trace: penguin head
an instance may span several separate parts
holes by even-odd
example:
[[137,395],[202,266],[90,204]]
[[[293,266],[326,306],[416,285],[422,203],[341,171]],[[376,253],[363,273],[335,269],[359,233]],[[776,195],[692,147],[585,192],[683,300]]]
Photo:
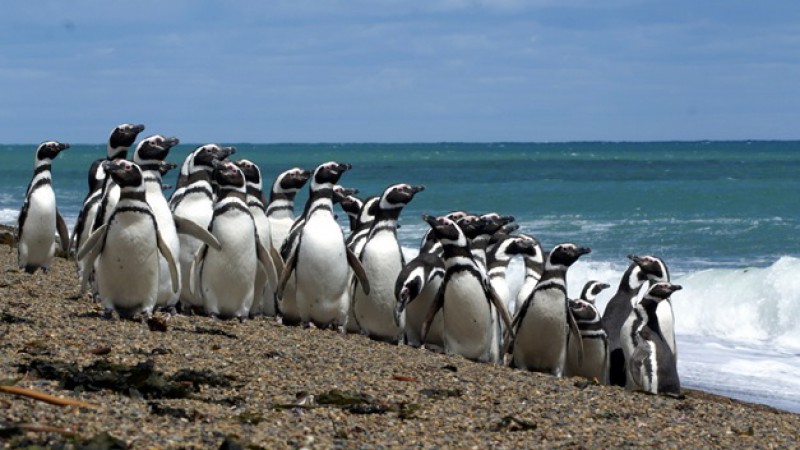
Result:
[[443,245],[447,243],[465,247],[467,244],[466,237],[460,225],[444,216],[435,217],[428,215],[422,215],[423,220],[429,224],[435,236]]
[[627,257],[632,260],[641,270],[640,277],[651,281],[669,281],[670,278],[668,269],[665,263],[660,258],[649,255],[642,256],[630,255]]
[[333,187],[331,186],[338,182],[342,174],[353,167],[349,164],[343,164],[333,161],[331,161],[320,165],[315,170],[313,176],[311,187],[312,190],[317,190],[325,186]]
[[515,220],[513,216],[505,216],[494,212],[480,215],[481,223],[481,227],[480,234],[493,234],[499,230],[499,229]]
[[245,176],[241,169],[233,162],[225,161],[218,161],[214,163],[213,178],[218,184],[221,187],[233,187],[244,192],[246,184]]
[[596,299],[597,295],[605,289],[609,288],[611,286],[609,284],[598,281],[593,280],[586,283],[581,293],[581,299],[588,302],[594,304]]
[[252,162],[246,159],[242,159],[235,161],[235,163],[243,173],[247,183],[256,186],[260,189],[262,187],[262,183],[261,172],[259,166]]
[[142,124],[132,124],[124,123],[115,127],[110,133],[107,149],[107,159],[126,158],[128,148],[133,145],[139,133],[141,133],[146,127]]
[[513,240],[507,248],[506,252],[513,255],[520,255],[538,260],[538,261],[543,262],[543,258],[541,246],[537,239],[532,236],[525,234],[519,234],[513,238]]
[[468,212],[459,210],[448,212],[445,216],[454,221],[457,222],[469,214]]
[[682,289],[682,286],[673,284],[667,281],[663,281],[654,283],[648,290],[646,297],[659,301],[667,299],[675,292]]
[[570,310],[572,314],[577,320],[581,320],[586,321],[593,319],[597,314],[597,310],[593,307],[594,303],[583,299],[574,300],[569,298],[568,305]]
[[590,253],[591,249],[587,247],[580,247],[573,243],[562,243],[553,248],[548,256],[546,268],[565,267],[569,267],[583,255]]
[[407,184],[396,184],[386,188],[380,199],[380,208],[385,210],[401,208],[412,200],[417,193],[424,191],[424,186],[420,185],[414,186]]
[[114,159],[116,160],[106,161],[103,164],[103,169],[121,188],[141,186],[143,178],[142,171],[138,164],[122,159]]
[[235,153],[236,149],[233,147],[223,147],[217,144],[212,144],[203,145],[194,150],[190,156],[191,160],[189,171],[191,172],[199,170],[211,170],[214,166],[215,161],[223,161],[231,155]]
[[170,171],[176,168],[177,168],[177,164],[175,163],[165,161],[161,161],[159,164],[159,169],[158,169],[161,176],[165,175]]
[[351,194],[342,198],[339,203],[341,207],[349,217],[356,219],[359,217],[361,210],[363,206],[364,202],[353,194]]
[[69,148],[69,144],[52,141],[42,142],[37,148],[36,153],[36,161],[40,161],[53,160],[60,152]]
[[311,171],[295,167],[296,168],[289,169],[278,175],[273,186],[273,192],[280,193],[292,193],[296,192],[305,185],[305,183],[311,178]]
[[[332,199],[334,204],[340,203],[349,196],[357,194],[359,191],[355,188],[347,188],[337,184],[333,186],[333,195]],[[349,216],[350,214],[346,209],[345,211]]]
[[175,137],[167,137],[160,135],[154,135],[140,141],[134,152],[133,161],[139,165],[152,164],[158,164],[166,158],[170,149],[179,143],[179,139]]
[[483,221],[481,216],[470,214],[462,216],[459,220],[455,221],[458,225],[467,238],[472,239],[478,236],[483,228]]

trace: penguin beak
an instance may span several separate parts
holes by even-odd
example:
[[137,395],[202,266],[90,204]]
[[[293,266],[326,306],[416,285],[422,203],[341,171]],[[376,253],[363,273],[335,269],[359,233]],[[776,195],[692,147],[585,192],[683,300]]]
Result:
[[352,165],[348,163],[342,163],[344,164],[339,164],[337,168],[338,172],[341,173],[345,172],[351,169],[352,167]]
[[606,283],[601,283],[596,286],[601,290],[602,290],[610,288],[610,285]]
[[59,151],[62,151],[70,148],[70,145],[66,143],[59,143],[58,147]]
[[636,255],[631,254],[627,256],[630,260],[638,265],[640,265],[644,262],[643,261],[641,257]]
[[178,138],[176,137],[168,137],[164,139],[164,146],[168,149],[173,147],[179,144],[180,142]]
[[145,125],[143,124],[137,124],[132,127],[132,131],[136,134],[138,134],[145,130]]
[[221,147],[219,152],[217,155],[217,159],[222,160],[226,159],[228,157],[236,152],[236,148],[231,146],[227,147]]
[[682,286],[680,285],[674,285],[674,284],[669,288],[670,290],[670,292],[675,292],[682,289]]
[[437,221],[436,217],[430,215],[424,214],[423,213],[422,218],[422,219],[432,227],[432,228],[436,226]]
[[425,187],[422,185],[411,186],[411,193],[414,194],[421,192],[425,190]]
[[579,247],[576,249],[576,253],[579,257],[580,256],[591,253],[591,249],[588,247]]

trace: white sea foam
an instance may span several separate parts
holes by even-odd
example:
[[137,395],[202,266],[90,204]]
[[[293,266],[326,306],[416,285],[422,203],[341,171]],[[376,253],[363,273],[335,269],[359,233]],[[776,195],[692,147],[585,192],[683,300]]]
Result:
[[5,208],[0,208],[0,224],[11,225],[16,225],[17,220],[19,213],[19,209]]

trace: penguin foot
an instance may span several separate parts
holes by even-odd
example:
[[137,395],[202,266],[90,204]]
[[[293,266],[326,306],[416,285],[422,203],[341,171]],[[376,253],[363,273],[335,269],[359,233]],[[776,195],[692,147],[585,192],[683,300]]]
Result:
[[248,316],[241,316],[237,317],[240,323],[244,323],[248,320]]
[[179,313],[178,312],[177,308],[174,305],[167,308],[166,311],[169,316],[175,316]]
[[105,308],[102,314],[102,318],[106,319],[107,320],[115,320],[114,312],[114,308]]

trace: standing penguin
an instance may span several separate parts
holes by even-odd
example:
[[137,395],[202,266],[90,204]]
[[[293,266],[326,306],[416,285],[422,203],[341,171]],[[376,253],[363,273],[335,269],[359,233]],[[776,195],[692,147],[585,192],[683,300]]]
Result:
[[179,187],[173,192],[169,203],[177,229],[179,233],[180,249],[179,260],[182,279],[180,297],[180,302],[184,310],[202,310],[204,305],[202,298],[195,295],[189,283],[191,268],[195,255],[202,244],[206,241],[199,238],[196,233],[186,233],[188,229],[207,230],[214,213],[214,194],[212,184],[212,172],[215,161],[223,160],[236,151],[231,147],[221,147],[216,144],[206,144],[197,148],[188,155],[184,164],[187,174],[183,186]]
[[160,274],[158,257],[160,252],[167,262],[172,289],[176,293],[179,288],[177,266],[169,247],[162,237],[152,210],[147,202],[141,169],[134,163],[119,159],[103,163],[104,169],[120,188],[120,196],[107,221],[91,234],[77,255],[79,259],[86,258],[86,264],[94,267],[100,299],[108,317],[115,311],[123,318],[130,318],[139,313],[150,316],[157,301]]
[[483,268],[476,262],[471,252],[467,238],[459,226],[453,221],[444,217],[435,217],[424,215],[423,219],[430,225],[444,252],[445,276],[435,302],[429,311],[422,329],[422,341],[426,339],[428,330],[437,311],[442,308],[443,324],[443,338],[445,350],[450,353],[459,354],[474,361],[499,363],[501,359],[502,337],[499,321],[503,320],[510,329],[511,320],[501,300],[494,291]]
[[602,325],[608,336],[609,342],[609,384],[620,386],[626,386],[625,361],[620,342],[620,334],[622,325],[630,314],[633,302],[645,282],[649,280],[654,282],[669,281],[669,273],[667,267],[661,259],[651,256],[644,256],[628,255],[632,262],[623,275],[617,291],[607,304],[602,317]]
[[246,179],[247,205],[252,215],[261,244],[269,253],[268,262],[270,266],[264,268],[267,277],[267,281],[262,292],[257,293],[250,311],[251,315],[261,314],[272,317],[276,316],[277,312],[275,296],[277,289],[277,277],[282,270],[280,258],[272,243],[271,237],[270,222],[266,214],[265,197],[262,188],[262,178],[260,168],[254,163],[243,158],[235,163],[243,173]]
[[294,200],[297,193],[306,183],[311,175],[310,171],[297,168],[293,168],[283,172],[277,176],[271,188],[269,201],[266,210],[266,214],[270,223],[271,242],[276,249],[280,249],[289,232],[295,219],[294,214]]
[[193,278],[190,283],[193,287],[195,293],[203,299],[206,313],[213,317],[236,318],[242,321],[248,318],[250,309],[256,296],[261,297],[264,286],[264,276],[257,273],[265,268],[271,268],[271,262],[265,261],[270,256],[258,237],[255,222],[246,202],[247,198],[245,176],[236,164],[229,162],[218,162],[213,172],[213,178],[218,183],[217,197],[209,230],[222,246],[219,250],[212,248],[205,244],[200,247],[194,259],[191,274]]
[[67,228],[63,219],[57,209],[55,196],[52,186],[52,178],[51,169],[53,160],[60,152],[69,148],[68,144],[51,141],[40,143],[37,148],[35,156],[34,174],[26,190],[26,197],[18,217],[17,238],[18,244],[17,248],[19,268],[30,274],[34,273],[39,268],[46,272],[56,251],[55,235],[58,231],[62,249],[67,252],[69,244],[69,237]]
[[525,271],[522,285],[517,293],[516,300],[511,310],[514,314],[532,293],[536,285],[541,278],[544,268],[544,255],[539,241],[531,235],[521,233],[517,235],[519,240],[516,245],[520,246],[518,253],[523,256],[524,266]]
[[571,243],[564,243],[556,246],[548,255],[542,277],[515,317],[513,330],[516,336],[511,342],[512,366],[526,370],[550,373],[559,377],[563,375],[566,359],[569,331],[574,322],[568,308],[566,275],[570,266],[582,256],[592,251],[586,247],[580,247]]
[[304,222],[297,231],[296,245],[289,249],[289,254],[280,280],[278,295],[280,299],[290,277],[294,274],[296,285],[296,302],[301,321],[305,324],[313,323],[322,328],[333,326],[343,331],[346,322],[350,298],[348,288],[350,279],[349,267],[353,269],[365,292],[369,292],[369,283],[358,259],[345,245],[343,230],[334,218],[332,197],[334,185],[345,171],[351,169],[350,165],[331,161],[318,166],[312,175],[309,187],[309,196],[303,216]]
[[[133,162],[139,165],[142,171],[146,200],[151,209],[157,223],[161,238],[165,241],[173,256],[180,254],[180,244],[174,221],[166,199],[163,194],[161,173],[164,167],[163,163],[171,148],[179,143],[178,138],[155,135],[140,141],[133,154]],[[164,256],[159,256],[160,273],[158,294],[156,306],[166,309],[173,313],[179,298],[179,293],[173,290],[169,275],[170,267]],[[179,271],[178,278],[179,284],[181,279]]]
[[509,233],[517,229],[518,224],[508,224],[496,232],[489,241],[486,253],[487,274],[493,288],[509,311],[512,309],[510,289],[506,279],[506,272],[512,257],[523,249],[518,245],[519,239],[515,236],[510,236]]
[[405,314],[396,314],[397,303],[394,293],[397,278],[405,264],[405,259],[397,237],[397,221],[402,210],[424,187],[405,184],[397,184],[387,187],[374,207],[375,220],[366,238],[359,256],[362,265],[370,282],[370,293],[364,293],[356,287],[353,295],[351,307],[359,327],[369,336],[374,339],[395,343],[401,341],[405,326]]
[[425,342],[422,341],[422,328],[427,315],[435,300],[441,286],[445,273],[444,263],[441,257],[433,253],[421,252],[404,266],[397,278],[395,286],[396,312],[396,317],[401,317],[404,311],[406,317],[404,330],[406,343],[415,347],[419,347],[425,344],[443,348],[443,323],[441,311],[436,314],[429,326]]
[[595,305],[596,296],[605,289],[610,288],[608,284],[597,281],[590,281],[585,284],[579,299],[575,300],[569,299],[570,312],[574,318],[580,332],[580,336],[571,336],[567,353],[567,361],[564,376],[579,376],[591,379],[595,379],[602,384],[607,384],[608,366],[608,338],[601,324],[601,316]]
[[660,329],[659,321],[656,315],[656,310],[659,304],[669,298],[676,291],[682,287],[668,282],[658,282],[653,284],[641,300],[633,309],[623,328],[627,332],[621,337],[622,343],[622,349],[625,355],[627,378],[627,388],[633,390],[639,390],[653,394],[661,394],[675,396],[681,396],[680,385],[675,357]]
[[[73,230],[70,246],[76,253],[91,231],[100,201],[106,176],[101,164],[105,161],[109,161],[120,158],[124,160],[127,156],[127,151],[134,143],[138,134],[144,130],[145,126],[141,124],[135,125],[125,123],[117,126],[112,130],[108,140],[106,158],[96,160],[92,163],[88,175],[88,192],[84,200]],[[79,264],[79,273],[84,268]]]

